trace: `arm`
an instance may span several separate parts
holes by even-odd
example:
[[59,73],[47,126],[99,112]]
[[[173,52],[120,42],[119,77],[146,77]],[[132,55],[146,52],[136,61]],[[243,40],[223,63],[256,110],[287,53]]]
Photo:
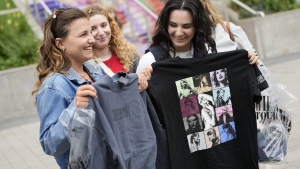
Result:
[[258,64],[259,62],[259,57],[258,57],[256,49],[253,46],[249,40],[248,37],[241,27],[236,25],[232,23],[230,23],[230,31],[233,35],[234,37],[234,41],[237,45],[239,50],[240,49],[244,49],[248,51],[248,55],[250,64],[254,64],[254,63]]
[[140,74],[138,73],[140,73],[146,68],[153,63],[156,62],[154,57],[152,53],[150,52],[147,53],[140,58],[139,64],[138,64],[136,73]]
[[209,111],[210,111],[212,115],[211,120],[211,125],[214,127],[216,124],[215,112],[213,106],[210,105],[207,107]]
[[139,63],[137,67],[136,73],[138,74],[139,84],[139,91],[141,92],[147,89],[148,85],[147,79],[148,80],[149,80],[151,76],[152,70],[152,68],[151,64],[156,61],[155,60],[154,57],[151,52],[146,53],[148,54],[143,55],[139,61]]
[[250,50],[254,52],[256,52],[256,51],[251,43],[248,38],[248,37],[241,27],[236,25],[232,23],[230,23],[230,30],[234,37],[234,42],[236,42],[238,46],[238,49],[244,49],[249,51]]
[[64,96],[63,92],[52,88],[48,88],[38,94],[36,99],[37,101],[37,109],[39,114],[40,120],[40,142],[43,149],[46,154],[55,156],[60,155],[64,153],[69,150],[70,146],[69,142],[65,134],[64,135],[64,130],[62,125],[59,120],[59,117],[62,111],[68,107],[71,100]]
[[36,99],[37,101],[37,107],[40,119],[40,142],[45,153],[51,155],[60,155],[64,153],[69,150],[70,146],[69,142],[64,132],[64,128],[59,120],[59,118],[64,110],[69,107],[75,107],[73,106],[80,107],[88,105],[88,96],[96,97],[94,86],[88,85],[84,85],[79,87],[77,91],[75,99],[73,101],[73,96],[69,96],[63,89],[54,86],[45,88],[42,92],[38,94]]
[[[205,123],[205,126],[206,129],[210,128],[214,126],[215,126],[216,122],[215,121],[215,113],[212,106],[209,107],[205,108],[204,107],[201,111],[201,114],[203,119]],[[212,117],[207,113],[211,112],[212,116]],[[208,125],[210,126],[206,126],[206,125]]]

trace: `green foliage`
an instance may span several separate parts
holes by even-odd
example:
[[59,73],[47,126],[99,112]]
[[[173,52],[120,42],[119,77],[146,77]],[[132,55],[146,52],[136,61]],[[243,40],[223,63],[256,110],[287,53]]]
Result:
[[34,34],[24,18],[21,13],[17,12],[16,13],[12,13],[4,15],[0,15],[0,70],[27,65],[34,63],[36,63],[39,57],[37,52],[39,41]]
[[[239,0],[244,3],[253,9],[257,11],[262,11],[266,14],[269,14],[284,11],[300,8],[300,4],[297,3],[296,0]],[[249,12],[245,10],[233,2],[231,0],[230,6],[231,8],[239,13],[239,17],[242,18],[246,18],[254,16]]]
[[0,0],[0,10],[9,9],[16,8],[15,4],[11,1],[13,0]]

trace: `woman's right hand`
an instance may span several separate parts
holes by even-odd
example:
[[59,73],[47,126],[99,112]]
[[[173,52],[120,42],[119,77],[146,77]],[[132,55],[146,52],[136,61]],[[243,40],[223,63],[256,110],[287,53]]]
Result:
[[259,58],[255,53],[250,50],[248,52],[249,64],[252,64],[250,65],[255,64],[259,64]]
[[98,97],[97,96],[96,94],[96,90],[93,86],[89,85],[82,85],[84,86],[80,86],[77,90],[75,98],[75,105],[77,108],[82,107],[84,107],[88,105],[89,103],[89,99],[88,97],[90,96],[94,98]]

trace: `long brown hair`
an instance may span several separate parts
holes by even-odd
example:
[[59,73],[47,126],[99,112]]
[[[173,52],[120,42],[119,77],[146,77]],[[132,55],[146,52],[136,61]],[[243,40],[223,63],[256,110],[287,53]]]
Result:
[[110,17],[108,13],[105,9],[98,5],[91,5],[91,6],[84,8],[83,11],[87,16],[88,19],[93,16],[94,16],[98,14],[104,15],[107,19],[109,23],[109,25],[111,29],[111,38],[109,42],[110,50],[119,58],[122,65],[125,70],[125,71],[129,71],[135,60],[135,55],[140,56],[141,56],[141,53],[131,44],[125,39],[118,25],[114,19]]
[[221,25],[223,22],[222,15],[219,14],[216,9],[215,10],[211,4],[210,0],[200,0],[210,16],[211,16],[214,23],[216,24],[220,23]]
[[55,41],[56,38],[64,38],[68,36],[69,30],[69,25],[75,20],[82,18],[86,18],[86,16],[81,10],[74,8],[62,8],[54,11],[54,13],[49,16],[46,20],[44,24],[43,30],[44,34],[44,38],[39,48],[40,59],[36,68],[38,75],[38,79],[32,92],[32,94],[36,93],[39,89],[42,83],[49,74],[54,72],[58,72],[66,75],[67,70],[71,67],[71,63],[69,59],[64,55],[64,51],[56,46]]

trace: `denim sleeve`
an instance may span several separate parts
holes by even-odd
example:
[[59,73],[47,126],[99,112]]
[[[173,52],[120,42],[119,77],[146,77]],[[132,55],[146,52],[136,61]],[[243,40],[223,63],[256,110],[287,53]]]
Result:
[[72,101],[72,99],[64,96],[63,92],[52,88],[47,88],[36,96],[38,113],[40,118],[40,142],[44,151],[46,154],[55,156],[60,155],[64,153],[70,149],[70,145],[68,140],[64,132],[64,129],[62,125],[59,120],[59,116],[60,116],[62,111],[68,107]]

